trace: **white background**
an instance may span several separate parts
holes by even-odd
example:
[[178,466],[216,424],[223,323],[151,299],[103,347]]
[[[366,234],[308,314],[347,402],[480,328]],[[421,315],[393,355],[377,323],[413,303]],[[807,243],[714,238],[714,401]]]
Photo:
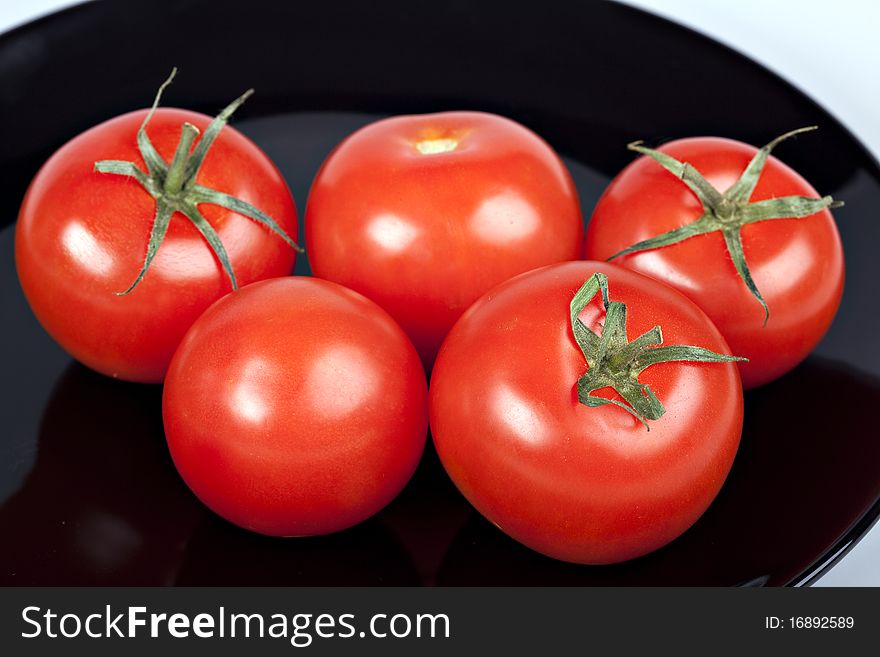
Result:
[[[698,30],[748,55],[790,81],[815,99],[846,125],[876,157],[880,157],[880,46],[880,2],[872,0],[739,0],[735,2],[688,0],[623,0],[628,4],[648,10]],[[818,585],[837,586],[880,586],[880,528],[879,524],[844,559],[819,581]],[[79,3],[68,0],[31,0],[23,3],[4,0],[0,5],[0,32],[62,7]]]

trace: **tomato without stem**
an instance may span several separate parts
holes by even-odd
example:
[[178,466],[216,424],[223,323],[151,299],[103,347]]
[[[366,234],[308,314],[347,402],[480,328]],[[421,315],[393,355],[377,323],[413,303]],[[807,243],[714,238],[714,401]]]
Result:
[[419,461],[427,433],[426,380],[418,355],[400,327],[373,302],[337,284],[313,278],[287,277],[253,284],[218,301],[195,322],[172,361],[165,386],[163,409],[166,434],[173,460],[185,482],[208,507],[239,526],[264,534],[290,536],[325,534],[352,526],[379,511],[405,486]]
[[[797,172],[770,155],[751,194],[738,205],[795,196],[814,201],[785,217],[748,223],[741,227],[741,250],[757,289],[765,302],[767,311],[738,274],[724,235],[719,231],[698,234],[667,246],[619,255],[614,262],[668,283],[683,292],[709,315],[726,339],[734,353],[750,358],[739,366],[745,387],[759,386],[780,376],[802,361],[825,334],[840,304],[844,278],[844,262],[840,238],[830,211],[830,198],[818,199],[818,194]],[[641,157],[625,168],[611,183],[594,209],[587,231],[585,250],[588,259],[604,260],[640,242],[691,224],[706,212],[700,199],[680,178],[649,157]],[[677,140],[664,145],[657,150],[687,164],[719,192],[731,189],[759,150],[752,146],[728,139],[703,137]]]
[[[611,263],[573,262],[549,266],[511,279],[481,298],[460,319],[441,348],[432,376],[429,402],[432,433],[441,460],[455,484],[483,515],[519,542],[552,557],[577,563],[604,564],[633,558],[659,548],[685,531],[706,509],[722,485],[737,451],[743,418],[742,390],[736,367],[732,362],[659,362],[643,369],[637,383],[650,389],[662,405],[657,420],[648,420],[650,432],[636,416],[603,399],[624,403],[627,397],[609,388],[594,388],[601,379],[586,362],[569,321],[570,301],[586,279],[599,271],[607,276],[611,301],[626,304],[627,335],[634,339],[660,324],[663,334],[647,338],[644,344],[693,345],[716,352],[729,355],[727,344],[703,312],[679,292],[663,284]],[[586,328],[604,337],[613,321],[596,294],[576,316]],[[607,352],[626,380],[630,371],[617,334]],[[629,398],[650,399],[644,387],[626,391]],[[593,385],[581,386],[593,376]]]
[[[176,347],[191,323],[212,303],[232,289],[230,277],[198,228],[178,211],[171,214],[167,232],[144,278],[125,296],[143,267],[157,212],[157,200],[132,177],[96,171],[97,161],[131,162],[145,173],[149,170],[139,150],[137,134],[147,115],[146,109],[116,117],[86,131],[60,148],[43,166],[28,189],[20,211],[16,232],[16,263],[21,284],[34,313],[51,336],[76,359],[103,374],[139,382],[161,382]],[[202,187],[218,190],[256,207],[272,217],[286,234],[296,236],[297,220],[293,199],[279,171],[257,146],[237,130],[225,126],[216,137],[193,182]],[[197,208],[217,233],[240,284],[291,273],[296,250],[264,225],[230,209],[205,202]],[[166,163],[173,161],[184,123],[206,132],[212,117],[184,110],[159,108],[146,126],[150,141]]]
[[516,274],[551,263],[581,256],[582,224],[577,193],[562,161],[544,141],[521,125],[499,116],[474,112],[446,113],[389,118],[366,126],[343,141],[326,160],[312,186],[306,212],[306,244],[314,274],[356,289],[381,305],[400,323],[415,345],[429,368],[445,335],[464,310],[490,288]]

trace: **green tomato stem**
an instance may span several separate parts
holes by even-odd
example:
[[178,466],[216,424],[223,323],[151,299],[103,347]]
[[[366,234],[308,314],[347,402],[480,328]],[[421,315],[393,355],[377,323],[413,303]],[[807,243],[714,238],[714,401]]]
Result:
[[189,123],[184,123],[182,127],[180,140],[178,144],[170,166],[165,177],[164,186],[165,193],[170,196],[175,196],[180,193],[187,179],[185,175],[187,162],[190,155],[190,151],[195,140],[199,133],[198,128]]
[[214,141],[233,113],[254,92],[250,89],[231,103],[213,119],[198,142],[199,129],[189,123],[183,123],[181,130],[181,137],[170,165],[162,158],[149,139],[147,127],[159,104],[163,91],[172,81],[176,73],[176,67],[158,90],[153,103],[137,133],[137,145],[148,171],[143,171],[133,162],[110,160],[97,161],[94,168],[96,172],[129,177],[138,182],[156,201],[156,209],[146,254],[140,271],[129,288],[116,294],[121,296],[131,293],[144,278],[167,233],[168,226],[176,213],[186,217],[198,229],[224,269],[234,290],[239,287],[227,252],[214,228],[199,211],[198,205],[202,203],[215,204],[252,219],[265,226],[298,252],[304,251],[281,227],[272,217],[246,202],[223,192],[198,184],[196,179]]
[[645,147],[639,141],[628,144],[629,149],[652,159],[678,178],[696,195],[703,207],[703,214],[690,223],[632,245],[609,257],[609,261],[625,255],[672,245],[698,235],[719,231],[723,234],[727,249],[738,275],[751,293],[764,309],[764,326],[769,319],[770,310],[751,275],[742,244],[741,230],[744,225],[772,219],[799,218],[811,216],[824,209],[840,207],[844,204],[828,195],[818,199],[799,196],[790,196],[754,202],[750,200],[772,150],[781,142],[794,136],[817,129],[815,125],[788,132],[776,138],[757,151],[737,181],[723,193],[714,188],[696,168],[665,153]]
[[[591,409],[612,403],[639,419],[649,431],[648,420],[657,420],[664,414],[666,409],[648,385],[640,383],[638,379],[642,371],[658,363],[671,362],[723,362],[746,361],[746,358],[724,355],[699,346],[682,345],[660,346],[663,342],[662,329],[657,325],[631,342],[627,338],[626,327],[627,305],[610,299],[607,275],[596,271],[581,287],[570,302],[570,321],[573,334],[589,368],[577,381],[578,401]],[[578,316],[597,294],[601,293],[605,316],[602,332],[598,335],[582,323]],[[597,389],[612,387],[626,403],[593,395]]]

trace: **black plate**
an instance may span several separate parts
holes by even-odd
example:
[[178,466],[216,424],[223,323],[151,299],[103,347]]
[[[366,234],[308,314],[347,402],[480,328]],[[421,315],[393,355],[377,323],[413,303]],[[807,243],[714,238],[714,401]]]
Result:
[[[0,344],[0,584],[17,584],[609,584],[799,584],[816,576],[865,533],[880,512],[880,449],[873,412],[880,404],[880,355],[875,298],[880,265],[872,250],[880,241],[880,171],[877,164],[842,126],[797,90],[749,60],[693,32],[639,11],[608,3],[536,2],[531,9],[505,2],[374,3],[192,0],[165,5],[155,2],[87,3],[0,36],[1,215],[0,290],[4,338]],[[838,213],[849,275],[841,312],[816,354],[784,379],[747,395],[743,444],[728,482],[706,515],[682,537],[654,554],[613,567],[579,567],[550,560],[519,546],[477,515],[454,489],[430,448],[413,482],[385,511],[357,528],[329,537],[280,541],[249,534],[222,521],[202,507],[179,480],[167,454],[161,425],[159,388],[114,382],[73,363],[42,331],[23,300],[13,267],[14,218],[26,184],[51,151],[80,131],[118,113],[145,106],[173,64],[181,70],[166,102],[213,113],[248,86],[258,93],[239,113],[235,125],[263,147],[282,169],[302,210],[312,176],[325,155],[349,131],[383,114],[468,108],[500,112],[533,127],[564,155],[577,182],[586,216],[609,178],[630,159],[625,143],[715,133],[759,144],[791,128],[817,123],[821,131],[785,145],[779,154],[822,191],[848,203]]]

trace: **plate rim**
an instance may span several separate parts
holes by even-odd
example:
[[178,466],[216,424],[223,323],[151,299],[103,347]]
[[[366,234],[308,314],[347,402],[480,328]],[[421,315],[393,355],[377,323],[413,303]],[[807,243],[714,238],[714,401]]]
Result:
[[[671,18],[619,0],[612,0],[611,4],[623,10],[655,22],[665,30],[682,31],[701,40],[712,47],[723,49],[748,65],[758,70],[797,96],[819,114],[827,117],[872,168],[874,177],[880,181],[880,157],[876,156],[854,132],[851,128],[816,99],[782,75],[733,46],[722,42],[694,27],[680,23]],[[807,566],[784,582],[781,586],[794,587],[812,586],[841,561],[868,534],[880,519],[880,495],[843,533],[839,538]],[[13,26],[0,32],[0,49],[10,40],[82,11],[86,8],[97,4],[102,0],[79,0],[74,3]],[[866,373],[876,376],[872,371]]]

